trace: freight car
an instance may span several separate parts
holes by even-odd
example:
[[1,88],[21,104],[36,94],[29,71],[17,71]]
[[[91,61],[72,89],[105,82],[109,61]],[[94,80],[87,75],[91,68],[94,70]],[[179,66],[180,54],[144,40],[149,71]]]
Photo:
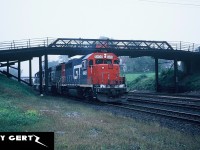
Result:
[[[83,97],[87,99],[96,99],[103,102],[112,102],[121,101],[122,97],[127,94],[126,93],[127,88],[125,82],[125,77],[121,77],[120,74],[119,58],[113,53],[95,52],[79,58],[69,60],[67,63],[62,63],[57,66],[48,69],[49,77],[48,82],[49,86],[49,90],[53,93],[57,93],[75,96]],[[39,86],[39,71],[35,75],[35,80],[34,84],[36,87]],[[44,70],[43,72],[43,78],[44,76]],[[43,86],[45,86],[44,83],[43,81]]]

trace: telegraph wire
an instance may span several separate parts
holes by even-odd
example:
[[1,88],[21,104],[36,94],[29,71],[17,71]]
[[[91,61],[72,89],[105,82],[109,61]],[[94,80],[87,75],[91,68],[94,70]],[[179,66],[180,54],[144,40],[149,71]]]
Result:
[[137,0],[140,1],[149,2],[156,3],[169,4],[175,5],[179,5],[192,6],[200,7],[200,4],[189,3],[185,3],[173,2],[166,2],[168,1],[163,2],[154,0]]

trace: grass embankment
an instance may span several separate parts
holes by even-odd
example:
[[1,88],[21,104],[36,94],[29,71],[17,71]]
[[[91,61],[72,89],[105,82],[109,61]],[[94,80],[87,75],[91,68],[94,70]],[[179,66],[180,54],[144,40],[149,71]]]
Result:
[[[126,74],[127,84],[131,89],[132,90],[149,90],[154,91],[155,89],[155,74],[153,73],[137,73],[133,74]],[[190,75],[186,75],[181,72],[178,72],[178,80],[179,92],[199,91],[200,91],[200,73],[198,73]],[[166,93],[171,87],[174,87],[174,74],[173,70],[171,71],[163,71],[160,73],[159,74],[159,83],[161,87],[166,89]]]
[[17,83],[2,76],[0,76],[0,126],[0,131],[51,131],[55,132],[55,149],[64,150],[68,149],[71,150],[75,149],[79,150],[84,149],[114,149],[112,150],[120,149],[143,149],[141,150],[150,149],[158,150],[163,149],[200,149],[200,136],[181,133],[177,131],[162,127],[157,123],[145,123],[136,121],[132,119],[121,116],[116,116],[110,113],[92,109],[87,105],[63,98],[51,97],[40,97],[32,93],[31,89]]
[[125,75],[128,87],[130,87],[130,90],[153,90],[151,91],[155,90],[155,74],[153,73],[136,73],[132,74],[134,73],[130,74],[132,73],[128,74]]
[[15,105],[17,102],[22,103],[27,100],[27,101],[31,98],[33,98],[32,90],[31,90],[24,86],[1,75],[0,76],[0,131],[20,131],[21,129],[21,127],[31,125],[35,123],[40,120],[39,113],[33,109],[22,109]]

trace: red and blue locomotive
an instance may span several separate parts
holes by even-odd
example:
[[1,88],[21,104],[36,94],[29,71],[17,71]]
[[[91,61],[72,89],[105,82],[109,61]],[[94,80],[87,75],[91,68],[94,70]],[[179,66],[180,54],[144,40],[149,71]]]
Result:
[[[121,100],[121,96],[123,96],[126,92],[125,77],[121,77],[120,74],[119,58],[113,53],[95,52],[79,58],[69,60],[67,63],[62,63],[57,66],[49,68],[49,86],[52,93],[68,94],[73,96],[77,96],[82,97],[89,99],[97,99],[104,102],[115,102]],[[37,77],[39,73],[36,73]]]

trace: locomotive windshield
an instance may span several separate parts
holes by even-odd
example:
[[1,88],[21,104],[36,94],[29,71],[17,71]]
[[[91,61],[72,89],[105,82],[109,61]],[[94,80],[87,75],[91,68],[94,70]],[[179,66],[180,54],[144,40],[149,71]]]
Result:
[[109,59],[105,60],[104,59],[104,64],[112,64],[112,60],[107,60]]
[[96,64],[112,64],[112,60],[108,59],[102,60],[104,59],[96,59]]
[[103,59],[96,59],[96,64],[103,64]]
[[118,60],[114,60],[114,64],[119,64],[121,62]]

